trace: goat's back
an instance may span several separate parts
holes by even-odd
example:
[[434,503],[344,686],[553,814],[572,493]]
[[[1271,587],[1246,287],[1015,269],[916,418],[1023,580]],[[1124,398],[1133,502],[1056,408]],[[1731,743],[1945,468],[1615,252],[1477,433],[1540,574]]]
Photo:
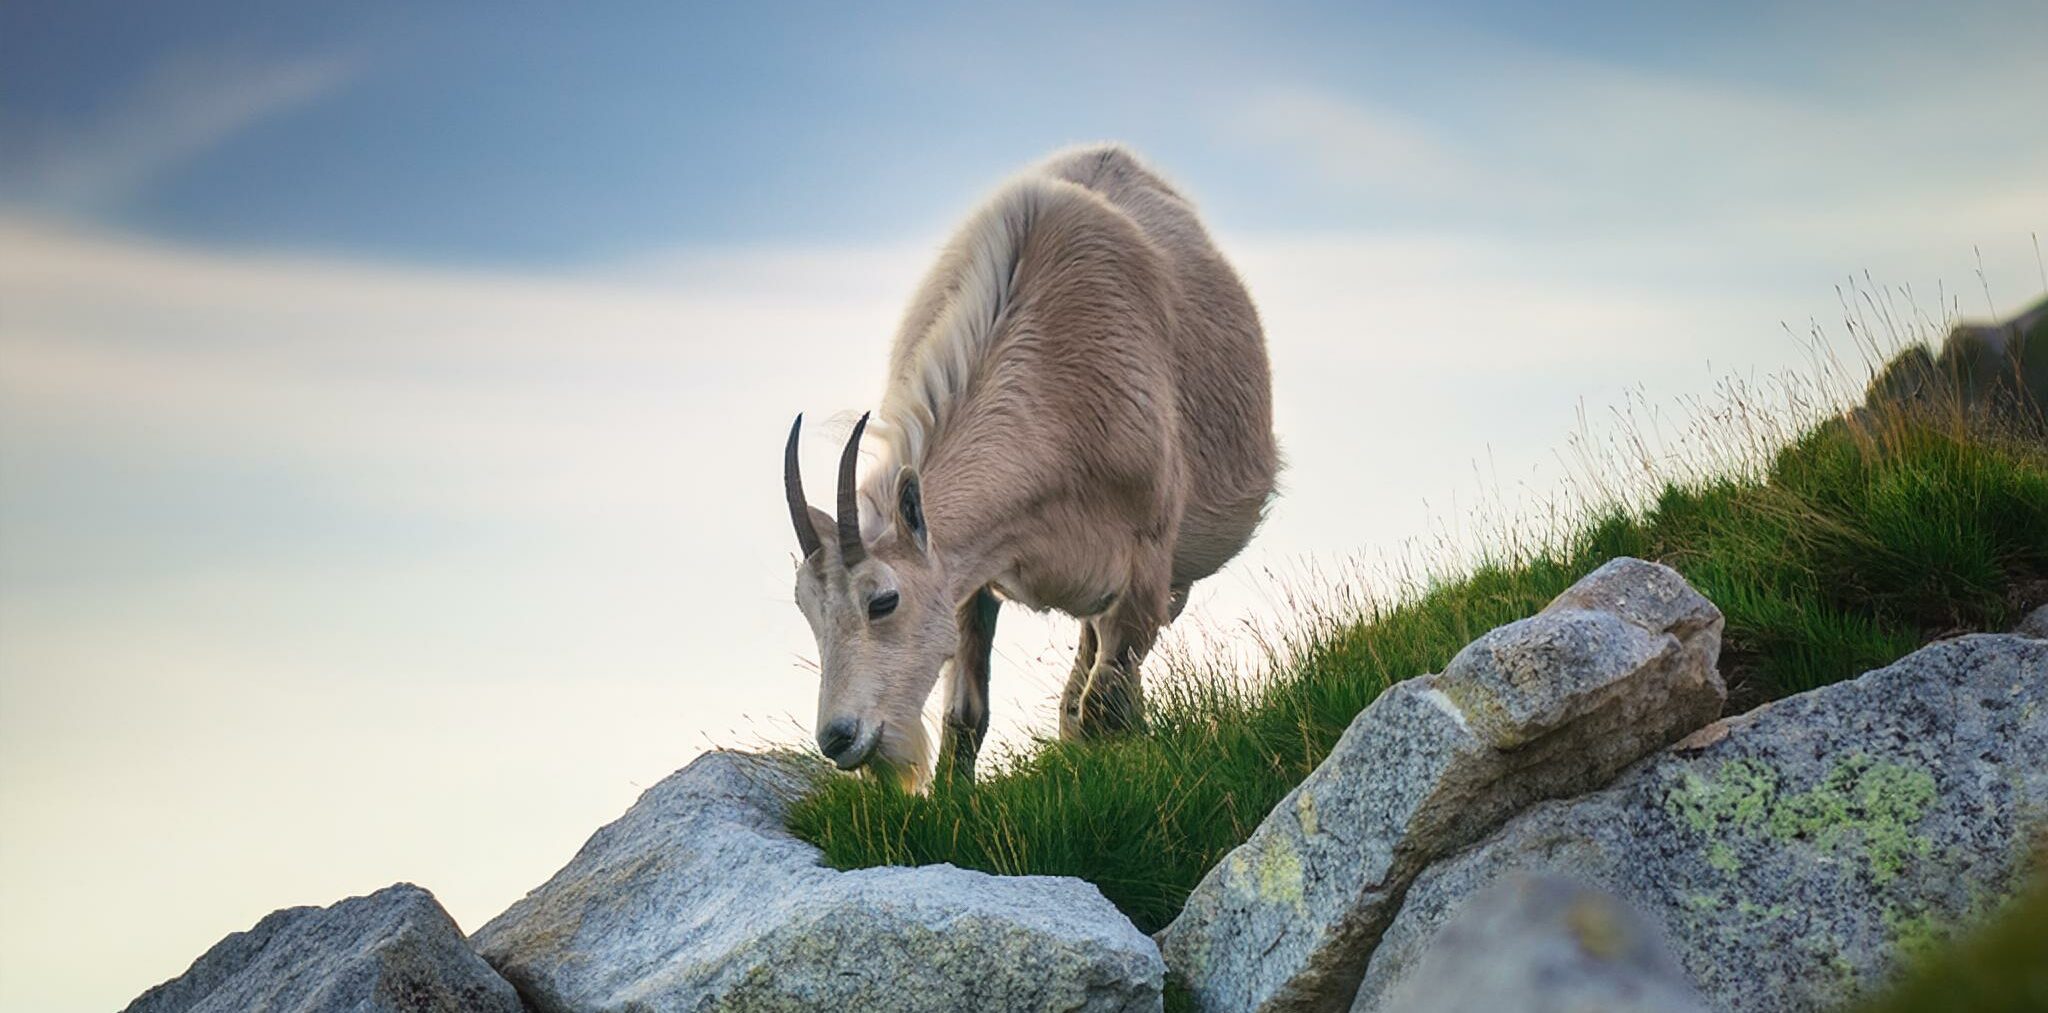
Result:
[[1167,330],[1179,409],[1179,448],[1187,484],[1174,583],[1184,585],[1214,572],[1248,542],[1272,493],[1279,463],[1272,427],[1270,373],[1261,323],[1240,278],[1218,251],[1187,199],[1122,147],[1107,144],[1054,155],[1042,168],[1047,175],[1087,187],[1129,217],[1160,255],[1171,283],[1173,325]]

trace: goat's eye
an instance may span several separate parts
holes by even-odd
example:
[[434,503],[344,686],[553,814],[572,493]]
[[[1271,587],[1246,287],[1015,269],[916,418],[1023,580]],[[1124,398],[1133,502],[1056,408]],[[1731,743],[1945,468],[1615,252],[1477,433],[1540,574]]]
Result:
[[884,591],[871,598],[868,603],[868,614],[870,619],[879,619],[885,617],[895,610],[899,601],[899,594],[894,591]]

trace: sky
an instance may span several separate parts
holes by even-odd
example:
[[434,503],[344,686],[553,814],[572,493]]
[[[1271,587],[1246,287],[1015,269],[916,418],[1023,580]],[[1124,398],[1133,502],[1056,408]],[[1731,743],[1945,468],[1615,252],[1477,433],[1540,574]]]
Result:
[[[0,1009],[115,1009],[269,911],[418,881],[471,930],[548,876],[642,790],[707,747],[808,741],[815,648],[790,596],[794,545],[780,497],[780,443],[796,411],[815,421],[804,460],[821,489],[841,432],[877,400],[894,317],[949,228],[999,181],[1062,145],[1125,140],[1192,196],[1262,310],[1275,372],[1276,426],[1290,462],[1272,518],[1242,559],[1200,587],[1166,648],[1236,653],[1308,588],[1362,559],[1358,581],[1474,545],[1573,486],[1573,444],[1647,428],[1654,448],[1719,388],[1812,368],[1815,328],[1852,350],[1841,320],[1869,294],[1907,338],[2030,304],[2048,285],[2035,235],[2048,229],[2048,64],[2037,58],[2048,6],[2020,1],[1923,5],[1578,3],[940,6],[823,4],[538,6],[11,3],[0,8]],[[994,693],[1000,742],[1047,733],[1073,641],[1072,622],[1007,610],[999,630]]]

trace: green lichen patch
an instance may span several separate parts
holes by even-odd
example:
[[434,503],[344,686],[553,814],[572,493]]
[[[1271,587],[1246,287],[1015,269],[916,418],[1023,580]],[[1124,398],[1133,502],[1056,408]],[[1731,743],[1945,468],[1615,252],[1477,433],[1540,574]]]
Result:
[[[1966,888],[1967,896],[1959,910],[1941,910],[1929,907],[1926,903],[1910,898],[1901,905],[1886,907],[1881,913],[1882,921],[1895,948],[1911,964],[1930,957],[1951,943],[1958,935],[1971,927],[1991,922],[2015,902],[2014,897],[1981,883],[1969,883]],[[2044,956],[2048,956],[2048,948],[2043,949]]]
[[1754,923],[1766,923],[1775,921],[1788,915],[1792,911],[1786,904],[1776,903],[1766,906],[1758,905],[1746,899],[1739,899],[1736,905],[1737,912],[1747,921]]
[[1950,920],[1938,917],[1928,912],[1905,914],[1896,909],[1887,909],[1882,914],[1883,923],[1896,951],[1909,962],[1923,960],[1940,949],[1951,937],[1953,930]]
[[1912,830],[1925,816],[1937,793],[1933,777],[1925,770],[1855,754],[1836,762],[1811,789],[1790,793],[1781,792],[1778,772],[1760,761],[1744,759],[1725,762],[1710,779],[1688,771],[1665,797],[1666,813],[1710,838],[1704,848],[1708,865],[1727,875],[1739,869],[1737,850],[1728,833],[1783,842],[1803,841],[1826,853],[1848,847],[1860,856],[1873,882],[1882,885],[1897,877],[1909,859],[1928,856],[1932,842]]
[[1301,906],[1304,900],[1303,888],[1304,884],[1302,861],[1294,848],[1284,840],[1275,840],[1258,856],[1256,869],[1258,890],[1261,896],[1271,902]]
[[1233,887],[1263,903],[1301,907],[1304,903],[1304,874],[1301,858],[1292,843],[1283,838],[1268,838],[1260,847],[1242,849],[1228,858],[1229,877]]
[[1912,827],[1924,818],[1936,792],[1932,776],[1923,770],[1877,761],[1860,754],[1834,765],[1816,788],[1787,798],[1772,810],[1769,832],[1780,839],[1809,839],[1824,850],[1833,850],[1851,833],[1858,834],[1873,881],[1884,884],[1897,876],[1909,858],[1927,856],[1932,842],[1912,832]]
[[1299,825],[1304,837],[1314,836],[1319,830],[1318,812],[1313,795],[1304,789],[1297,798],[1296,806]]
[[1733,848],[1723,841],[1714,841],[1708,845],[1706,856],[1708,864],[1715,869],[1724,873],[1733,874],[1739,866],[1739,861]]
[[1744,759],[1726,762],[1711,780],[1689,772],[1666,797],[1666,811],[1698,832],[1712,834],[1726,826],[1749,831],[1766,820],[1777,793],[1777,774],[1766,764]]

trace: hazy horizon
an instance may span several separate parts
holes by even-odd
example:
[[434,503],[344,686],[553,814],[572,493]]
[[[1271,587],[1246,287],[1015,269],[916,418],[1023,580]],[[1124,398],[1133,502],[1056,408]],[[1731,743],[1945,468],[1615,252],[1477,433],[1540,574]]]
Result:
[[[643,788],[711,746],[806,739],[815,647],[789,596],[794,542],[780,500],[780,443],[797,411],[816,421],[804,450],[815,493],[836,449],[832,424],[873,406],[895,317],[939,243],[983,192],[1054,148],[1107,137],[1127,142],[1189,192],[1252,292],[1268,331],[1286,473],[1272,518],[1243,558],[1198,589],[1182,625],[1241,646],[1240,625],[1284,618],[1287,592],[1345,564],[1469,546],[1473,512],[1507,521],[1564,490],[1574,432],[1610,429],[1610,406],[1651,405],[1668,431],[1721,381],[1808,369],[1814,323],[1839,338],[1845,286],[1908,295],[1927,319],[2008,315],[2048,289],[2034,236],[2048,229],[2048,66],[2030,58],[2048,9],[2012,1],[1838,16],[1825,4],[1737,4],[1679,17],[1628,5],[1395,7],[1044,6],[1026,47],[990,12],[921,8],[868,17],[821,5],[745,11],[457,12],[372,3],[338,11],[19,4],[0,10],[0,833],[0,1008],[51,1010],[116,1008],[269,911],[416,881],[472,930],[550,874]],[[1073,624],[1005,609],[993,677],[998,743],[1049,733]]]

